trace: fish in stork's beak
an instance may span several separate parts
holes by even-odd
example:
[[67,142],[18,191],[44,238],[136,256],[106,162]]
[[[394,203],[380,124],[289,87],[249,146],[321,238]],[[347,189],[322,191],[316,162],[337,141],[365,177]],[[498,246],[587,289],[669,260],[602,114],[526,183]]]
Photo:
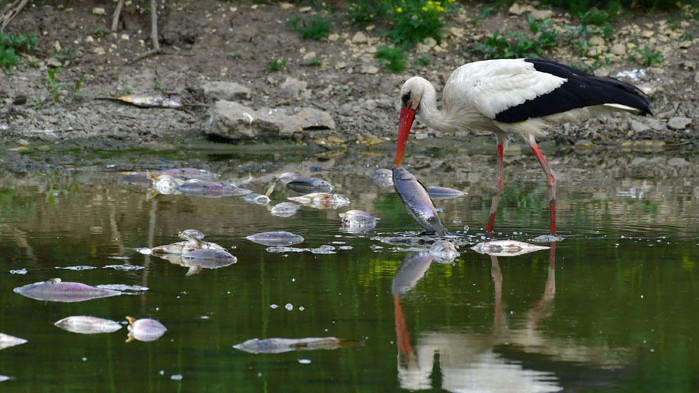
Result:
[[407,107],[401,109],[400,116],[399,134],[398,136],[396,158],[395,162],[395,166],[398,167],[402,160],[403,154],[405,149],[405,145],[408,139],[411,128],[417,109],[412,109],[412,103],[408,103]]

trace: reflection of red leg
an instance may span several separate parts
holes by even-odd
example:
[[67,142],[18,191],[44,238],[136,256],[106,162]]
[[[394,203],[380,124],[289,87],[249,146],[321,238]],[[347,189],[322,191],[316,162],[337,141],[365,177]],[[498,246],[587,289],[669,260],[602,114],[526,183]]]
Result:
[[528,324],[528,328],[534,330],[538,325],[538,324],[547,312],[555,294],[555,251],[556,243],[551,241],[550,246],[549,264],[546,284],[544,293],[541,299],[533,306],[529,312]]
[[494,328],[498,329],[502,328],[502,274],[499,265],[497,257],[491,255],[491,276],[493,280],[494,286]]
[[395,325],[397,337],[396,341],[399,355],[406,358],[414,351],[410,343],[410,335],[406,325],[402,308],[399,297],[398,295],[394,295],[394,307]]
[[492,236],[492,228],[494,224],[495,216],[497,209],[501,192],[503,188],[504,150],[505,137],[498,136],[497,152],[497,179],[493,189],[493,195],[491,204],[489,221],[486,232],[489,238]]
[[530,137],[529,143],[532,150],[542,167],[546,175],[549,192],[550,214],[550,229],[551,235],[556,235],[555,205],[555,178],[552,170],[546,159],[539,149],[533,137]]

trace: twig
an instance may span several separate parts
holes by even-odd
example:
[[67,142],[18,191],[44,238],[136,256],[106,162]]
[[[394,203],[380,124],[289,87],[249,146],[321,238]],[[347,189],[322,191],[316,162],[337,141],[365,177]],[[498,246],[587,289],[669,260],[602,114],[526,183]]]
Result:
[[6,12],[4,9],[0,17],[0,33],[2,33],[7,25],[19,14],[24,7],[28,4],[29,0],[17,0],[11,4],[6,7]]
[[151,24],[152,22],[151,31],[151,38],[153,45],[155,51],[159,51],[160,47],[158,37],[157,14],[157,4],[156,0],[151,0]]
[[117,32],[119,19],[120,18],[120,14],[124,5],[124,0],[119,0],[116,6],[116,8],[114,12],[112,21],[111,30],[113,32]]
[[132,60],[129,62],[132,64],[137,62],[147,57],[159,54],[162,54],[169,53],[164,50],[159,48],[157,49],[153,49],[146,52],[136,57]]

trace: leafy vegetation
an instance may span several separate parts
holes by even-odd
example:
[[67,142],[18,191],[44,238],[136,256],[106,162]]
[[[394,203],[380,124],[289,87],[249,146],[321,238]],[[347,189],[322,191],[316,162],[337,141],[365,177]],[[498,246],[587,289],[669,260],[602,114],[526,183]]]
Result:
[[631,60],[645,66],[651,66],[655,64],[662,64],[661,53],[660,51],[652,51],[647,45],[643,49],[635,48],[634,52],[629,52],[627,57]]
[[487,36],[484,43],[477,46],[470,52],[482,55],[486,59],[491,59],[521,57],[540,57],[549,49],[557,46],[560,42],[560,33],[549,27],[550,18],[540,22],[535,21],[530,14],[529,19],[529,27],[532,35],[528,36],[521,33],[515,32],[502,33],[495,31],[491,36]]
[[428,38],[432,38],[440,42],[443,38],[441,28],[446,25],[442,20],[443,16],[458,10],[454,0],[436,1],[431,1],[418,0],[416,1],[396,1],[391,16],[393,27],[388,33],[394,43],[403,46],[410,47]]
[[403,49],[395,47],[382,46],[377,49],[375,56],[382,64],[386,69],[399,73],[406,69],[408,65],[407,58],[406,54],[404,53]]
[[0,32],[0,67],[7,69],[18,65],[22,53],[27,53],[37,48],[37,39],[35,35],[26,36],[20,33],[17,34],[13,33],[4,34]]
[[265,71],[268,73],[276,72],[285,70],[286,66],[286,59],[282,58],[272,58],[265,66]]
[[[48,90],[54,103],[59,100],[64,96],[63,90],[67,89],[71,92],[70,99],[73,100],[82,98],[83,94],[80,90],[83,79],[80,79],[73,84],[67,83],[56,83],[56,73],[60,70],[60,66],[55,68],[48,68],[47,72]],[[36,102],[32,103],[36,107],[40,107],[42,103]]]
[[378,18],[385,16],[388,12],[389,8],[386,1],[356,0],[349,5],[348,10],[353,23],[360,25],[366,25]]
[[299,17],[293,17],[288,19],[288,23],[290,24],[294,31],[300,33],[303,37],[316,40],[320,40],[326,37],[328,34],[332,25],[332,18],[317,16],[313,16],[307,21]]

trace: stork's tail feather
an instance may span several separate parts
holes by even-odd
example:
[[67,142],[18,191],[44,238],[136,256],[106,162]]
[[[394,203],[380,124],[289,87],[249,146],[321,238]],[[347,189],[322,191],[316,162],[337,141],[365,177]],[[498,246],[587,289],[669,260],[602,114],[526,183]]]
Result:
[[641,90],[635,86],[609,77],[596,77],[592,76],[589,78],[596,81],[602,86],[604,86],[605,106],[636,113],[642,116],[652,114],[649,107],[650,102],[648,96]]

